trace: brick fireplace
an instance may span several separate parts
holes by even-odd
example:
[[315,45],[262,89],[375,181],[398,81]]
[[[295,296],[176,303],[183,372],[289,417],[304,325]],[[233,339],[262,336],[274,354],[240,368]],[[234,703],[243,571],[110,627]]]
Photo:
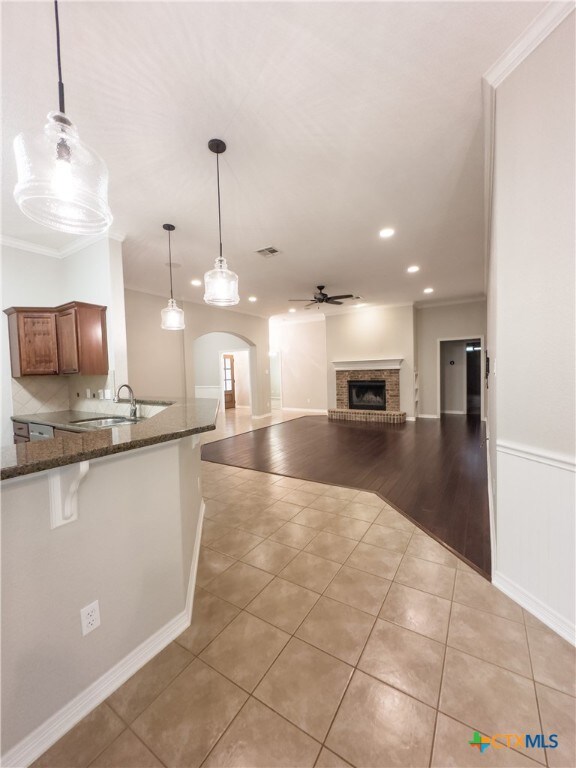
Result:
[[342,370],[336,371],[336,405],[337,409],[350,409],[349,396],[349,381],[384,381],[386,389],[386,411],[400,411],[399,383],[399,370]]
[[[389,360],[352,361],[333,361],[336,378],[336,409],[328,409],[329,419],[361,421],[400,423],[406,421],[406,413],[400,411],[400,371],[401,359],[391,359]],[[349,383],[354,381],[363,382],[383,382],[385,386],[385,410],[372,410],[365,408],[352,408],[349,399]]]

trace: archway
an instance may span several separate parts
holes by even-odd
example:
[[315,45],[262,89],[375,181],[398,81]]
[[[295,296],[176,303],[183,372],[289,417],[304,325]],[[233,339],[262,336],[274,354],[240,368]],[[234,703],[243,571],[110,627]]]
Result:
[[256,345],[245,337],[235,333],[215,331],[203,334],[194,340],[192,346],[194,377],[194,397],[199,398],[218,398],[221,403],[221,409],[230,408],[244,408],[251,413],[255,401],[256,373]]

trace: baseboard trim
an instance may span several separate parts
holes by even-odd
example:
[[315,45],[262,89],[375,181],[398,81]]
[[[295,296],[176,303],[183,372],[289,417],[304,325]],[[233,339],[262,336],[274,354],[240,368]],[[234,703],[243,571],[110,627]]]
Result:
[[466,411],[460,410],[445,410],[441,413],[452,415],[466,415]]
[[437,419],[441,418],[437,415],[435,414],[418,414],[417,418],[428,419]]
[[202,498],[196,532],[196,539],[193,551],[185,605],[184,610],[138,646],[107,672],[16,745],[0,759],[0,765],[6,768],[23,768],[31,764],[95,708],[107,698],[150,660],[166,647],[190,625],[191,620],[202,527],[205,510],[205,504]]
[[576,645],[576,627],[555,611],[547,606],[540,600],[508,578],[496,570],[493,577],[492,583],[506,595],[514,600],[543,623],[573,645]]
[[416,417],[414,416],[406,416],[406,421],[410,421],[412,422],[416,421]]
[[253,420],[257,420],[273,416],[271,412],[260,415],[253,415],[252,418]]

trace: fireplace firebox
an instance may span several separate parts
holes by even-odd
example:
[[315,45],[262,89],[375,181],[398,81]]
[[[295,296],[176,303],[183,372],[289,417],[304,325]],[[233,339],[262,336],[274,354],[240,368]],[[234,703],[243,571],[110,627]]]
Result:
[[363,381],[357,380],[348,381],[349,409],[366,410],[386,410],[386,382],[383,380]]

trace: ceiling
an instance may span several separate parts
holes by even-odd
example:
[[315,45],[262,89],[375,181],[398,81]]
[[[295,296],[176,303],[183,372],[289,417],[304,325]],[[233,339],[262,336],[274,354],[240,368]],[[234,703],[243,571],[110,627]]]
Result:
[[[329,294],[355,293],[372,305],[422,301],[425,286],[435,288],[429,299],[446,301],[483,294],[483,151],[481,77],[546,5],[538,2],[255,2],[112,2],[65,2],[60,5],[63,71],[68,116],[77,124],[81,137],[101,154],[109,167],[113,233],[122,233],[126,287],[168,296],[167,245],[163,222],[174,223],[173,259],[183,265],[173,273],[177,298],[201,302],[203,290],[189,284],[211,267],[217,254],[216,157],[206,148],[209,138],[223,138],[229,146],[221,161],[224,254],[240,279],[241,311],[266,316],[287,311],[288,299],[311,296],[317,284],[325,284]],[[34,225],[18,211],[12,197],[15,175],[11,144],[18,131],[41,131],[47,113],[57,108],[53,7],[50,2],[9,2],[2,5],[3,186],[2,191],[3,235],[52,248],[66,248],[75,238]],[[267,260],[254,252],[268,245],[280,252]],[[386,241],[377,235],[382,227],[394,227],[396,234]],[[418,264],[421,272],[408,276],[406,267]]]

